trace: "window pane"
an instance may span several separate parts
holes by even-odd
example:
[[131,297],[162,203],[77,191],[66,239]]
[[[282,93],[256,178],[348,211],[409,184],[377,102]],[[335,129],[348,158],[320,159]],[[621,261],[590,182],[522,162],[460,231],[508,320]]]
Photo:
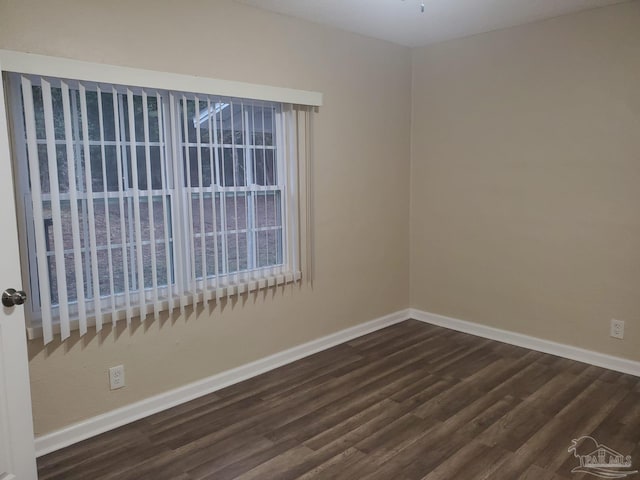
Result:
[[224,235],[218,234],[216,237],[217,248],[218,254],[217,259],[218,257],[218,274],[222,274],[226,273],[226,265],[225,260],[226,250],[225,243],[223,243]]
[[206,147],[201,147],[202,179],[202,186],[209,187],[216,183],[215,164],[214,153],[213,149]]
[[246,194],[238,194],[236,195],[230,194],[225,195],[225,211],[226,231],[243,230],[247,228],[247,199]]
[[[135,227],[133,211],[133,200],[129,198],[125,199],[123,213],[120,212],[119,199],[109,199],[109,232],[106,228],[106,221],[99,218],[104,215],[103,200],[95,200],[96,230],[99,245],[106,247],[108,243],[106,235],[110,235],[113,264],[113,271],[118,273],[114,276],[114,290],[120,293],[124,292],[124,269],[122,252],[123,246],[121,219],[124,219],[125,228],[124,233],[124,243],[126,254],[130,288],[133,290],[137,284],[137,250],[135,244]],[[165,228],[171,233],[170,225],[165,225],[162,205],[164,200],[162,195],[152,196],[154,231],[156,250],[157,285],[166,285],[168,272],[172,271],[172,266],[167,266],[165,246]],[[140,215],[139,219],[143,244],[142,253],[144,278],[146,288],[153,284],[152,270],[153,252],[151,245],[151,224],[149,216],[149,203],[147,197],[141,197],[139,205]],[[169,224],[171,221],[170,210],[167,215]],[[170,247],[174,242],[170,235],[169,240]],[[167,196],[167,209],[170,204],[170,200]]]
[[224,148],[222,151],[221,166],[220,164],[221,175],[223,179],[223,186],[242,186],[246,185],[245,167],[244,158],[244,150],[240,148]]
[[[88,133],[88,137],[89,141],[94,141],[96,142],[100,140],[100,120],[98,106],[98,96],[96,91],[86,91],[86,98],[87,119]],[[77,96],[76,104],[80,105],[80,98],[79,92],[74,92]],[[82,129],[80,129],[80,138],[84,138],[83,135]],[[81,117],[81,111],[79,113]]]
[[[121,248],[114,249],[112,251],[112,270],[114,278],[114,293],[119,294],[124,293],[125,289],[125,277],[124,272],[123,253]],[[129,277],[129,285],[132,284],[130,275]],[[131,273],[129,271],[129,276]]]
[[156,248],[157,281],[158,286],[164,286],[169,285],[170,280],[169,275],[172,273],[166,261],[166,248],[164,243],[157,243]]
[[260,228],[267,227],[282,226],[281,203],[281,194],[280,190],[275,192],[257,192],[255,199],[255,221],[256,227]]
[[[149,159],[152,189],[162,189],[163,187],[162,183],[161,154],[160,147],[156,146],[151,146],[149,149]],[[147,159],[146,148],[143,146],[136,146],[136,157],[138,181],[138,188],[141,190],[148,190],[147,179]]]
[[247,260],[247,238],[246,233],[230,233],[226,235],[228,272],[232,273],[248,269]]
[[216,115],[216,105],[221,105],[213,102],[209,108],[207,100],[200,100],[197,104],[199,110],[196,110],[196,102],[194,98],[180,101],[182,115],[180,119],[181,130],[185,130],[184,117],[186,107],[186,132],[182,131],[182,141],[185,142],[185,132],[186,134],[186,141],[190,144],[196,144],[198,137],[198,130],[200,133],[200,144],[208,144],[214,141],[208,126],[213,124],[214,120],[212,115]]
[[202,185],[200,185],[200,181],[198,163],[198,148],[194,146],[183,148],[183,152],[185,168],[184,174],[185,180],[185,186],[190,187],[210,187],[215,180],[215,172],[212,148],[206,147],[200,147],[200,160],[202,172]]
[[50,193],[50,183],[49,170],[47,150],[47,146],[44,144],[38,144],[38,159],[39,163],[38,167],[40,172],[41,188],[42,193],[45,194]]
[[159,111],[161,107],[158,103],[157,97],[154,95],[147,97],[148,124],[149,140],[151,142],[160,142],[160,128],[158,123]]
[[106,141],[115,141],[115,134],[117,126],[116,127],[114,116],[113,93],[102,91],[101,94],[103,129],[103,139]]
[[281,227],[276,229],[268,230],[256,232],[257,267],[264,267],[282,264],[282,231]]
[[254,145],[261,145],[264,143],[263,136],[263,122],[262,107],[254,106],[250,107],[248,115],[249,115],[250,129],[251,134],[250,137],[250,143]]
[[58,185],[60,193],[65,193],[69,191],[69,174],[67,158],[67,150],[66,145],[56,145],[56,157],[57,169]]
[[[128,241],[128,227],[130,224],[130,219],[129,214],[132,213],[132,206],[126,197],[123,201],[122,210],[120,204],[119,199],[115,198],[109,200],[108,206],[110,228],[109,233],[111,236],[111,241],[112,245],[120,245]],[[124,232],[122,229],[122,220],[124,220]]]
[[[95,192],[101,192],[106,190],[103,184],[102,153],[100,146],[96,145],[92,145],[90,148],[91,172],[92,184],[92,190]],[[84,177],[83,179],[83,191],[84,189]],[[105,154],[106,157],[106,151]]]
[[[220,194],[216,194],[215,211],[211,201],[212,195],[211,193],[204,193],[203,199],[204,232],[210,234],[219,229],[221,222],[221,199]],[[200,205],[200,194],[192,194],[191,196],[194,234],[198,235],[202,233],[203,231],[201,224]],[[214,229],[214,214],[216,224]]]
[[[207,271],[206,272],[208,279],[216,274],[215,267],[214,239],[216,235],[212,233],[210,234],[205,234],[205,250]],[[202,246],[201,242],[202,236],[198,235],[194,237],[194,247],[195,257],[194,255],[195,264],[196,278],[201,279],[204,274],[203,267]],[[221,261],[219,253],[219,266]]]
[[[159,277],[160,269],[157,267],[164,265],[162,271],[163,279],[157,278],[157,285],[166,285],[167,276],[166,257],[163,244],[164,240],[164,222],[162,206],[163,200],[163,196],[153,196],[150,209],[150,203],[147,198],[142,198],[140,202],[140,220],[143,245],[142,252],[145,283],[146,288],[153,286],[153,278],[154,244],[155,246],[155,258],[157,274]],[[162,243],[162,256],[159,255],[158,250]],[[153,221],[153,230],[151,228],[151,220],[150,215],[152,215]],[[153,231],[153,239],[151,233]]]
[[276,185],[277,181],[276,162],[275,163],[274,153],[275,153],[273,149],[263,149],[257,148],[254,152],[254,161],[255,165],[254,176],[254,180],[257,185],[268,186]]
[[257,106],[253,108],[252,117],[253,145],[262,145],[273,146],[273,125],[274,111],[272,106]]
[[[69,253],[64,255],[64,262],[67,300],[69,302],[76,302],[78,298],[77,284],[75,273],[74,253]],[[56,274],[57,268],[55,256],[49,256],[48,261],[50,279],[51,299],[52,305],[58,305],[60,301],[59,296],[60,292]],[[82,254],[83,264],[86,264],[84,255]],[[85,289],[85,298],[88,292]]]
[[258,185],[265,185],[265,170],[264,166],[265,162],[264,157],[264,150],[260,148],[255,148],[252,153],[253,163],[253,172],[252,170],[253,178],[253,182]]
[[[204,233],[205,239],[205,244],[207,268],[207,276],[211,276],[215,274],[215,254],[214,239],[221,228],[222,218],[222,200],[220,194],[215,194],[215,211],[212,202],[212,193],[205,193],[203,196],[203,206],[204,224],[201,226],[200,209],[200,194],[194,194],[191,196],[193,217],[194,245],[193,244],[196,267],[196,277],[201,279],[204,274],[202,266],[202,236]],[[221,273],[222,263],[222,249],[218,249],[218,273]],[[233,221],[235,225],[235,215]]]
[[42,95],[42,88],[38,85],[32,85],[32,91],[34,107],[34,112],[36,128],[36,139],[46,139],[44,116],[43,100]]
[[[53,251],[54,247],[54,232],[53,228],[56,221],[59,222],[62,231],[63,247],[65,250],[73,248],[73,241],[71,207],[70,201],[63,199],[60,203],[60,208],[61,216],[59,220],[52,218],[51,202],[47,201],[43,202],[43,207],[47,246],[47,251]],[[80,199],[76,204],[81,224],[86,218],[86,202]],[[82,231],[82,225],[80,225],[80,244],[83,249],[85,245],[85,237]]]
[[225,108],[219,113],[217,118],[220,124],[222,140],[225,146],[239,146],[244,144],[244,134],[243,130],[244,126],[244,118],[241,104],[237,103],[234,103]]
[[114,146],[106,146],[105,149],[105,159],[104,157],[106,175],[107,179],[107,190],[111,192],[118,191],[121,187],[121,180],[118,176],[118,169],[117,148]]
[[[54,223],[59,223],[62,233],[62,248],[64,252],[64,260],[65,276],[67,284],[67,295],[70,302],[77,300],[77,291],[73,245],[73,238],[71,210],[71,203],[68,201],[61,201],[60,206],[61,216],[59,220],[52,218],[51,202],[47,201],[43,203],[45,239],[48,260],[49,274],[49,279],[52,303],[56,305],[59,301],[58,286],[56,271],[57,266],[54,254],[56,246],[56,241],[54,233]],[[86,246],[88,240],[82,228],[79,224],[80,234],[80,243],[81,253],[84,253]],[[77,207],[81,218],[84,210],[86,213],[86,202],[80,200]],[[86,275],[86,270],[87,264],[83,262],[83,275]],[[85,296],[89,293],[85,291]]]
[[132,95],[133,111],[131,114],[129,111],[129,104],[128,95],[124,94],[125,95],[120,95],[120,99],[122,107],[122,111],[121,120],[124,126],[124,134],[123,139],[128,142],[131,141],[130,126],[131,116],[133,117],[135,137],[133,140],[136,142],[144,142],[144,129],[143,106],[143,100],[141,95]]
[[64,119],[63,106],[62,93],[61,89],[56,87],[52,86],[51,91],[52,100],[53,118],[55,137],[56,140],[65,140],[65,132]]

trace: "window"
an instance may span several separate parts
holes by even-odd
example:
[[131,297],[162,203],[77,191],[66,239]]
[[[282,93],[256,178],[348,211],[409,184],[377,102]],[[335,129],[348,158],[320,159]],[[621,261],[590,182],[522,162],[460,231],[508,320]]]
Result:
[[200,301],[206,301],[299,279],[299,218],[296,116],[294,107],[280,103],[15,74],[8,75],[20,229],[27,246],[22,259],[31,295],[30,322],[41,326],[46,343],[59,327],[63,340],[76,324],[83,334],[93,319],[98,330],[104,321],[154,314]]

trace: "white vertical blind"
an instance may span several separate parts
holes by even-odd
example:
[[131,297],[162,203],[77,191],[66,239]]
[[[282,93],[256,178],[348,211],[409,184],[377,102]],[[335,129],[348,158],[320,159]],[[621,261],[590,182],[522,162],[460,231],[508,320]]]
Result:
[[213,301],[301,279],[300,232],[306,233],[305,188],[297,188],[306,167],[297,164],[306,159],[308,112],[290,105],[179,92],[168,92],[14,74],[11,78],[12,92],[19,97],[23,118],[14,120],[25,124],[25,138],[14,141],[28,159],[28,168],[19,169],[27,178],[30,211],[23,213],[30,223],[24,234],[29,236],[31,275],[37,278],[31,316],[33,322],[40,322],[45,343],[51,341],[57,331],[64,340],[77,328],[84,335],[90,325],[102,330],[105,316],[114,323],[121,319],[158,318],[162,310],[184,309],[193,303]]
[[[196,279],[196,263],[195,246],[197,241],[194,235],[193,208],[192,195],[194,190],[192,183],[192,165],[189,145],[185,144],[185,148],[183,149],[186,167],[186,174],[185,184],[187,191],[187,198],[185,199],[186,211],[186,217],[188,228],[191,249],[194,253],[188,256],[190,262],[190,266],[188,278],[188,292],[194,296],[197,294]],[[186,106],[187,100],[185,94],[182,97],[182,108],[183,132],[188,131],[188,115]]]
[[[202,155],[201,128],[196,128],[196,154],[197,162],[198,184],[198,213],[199,217],[198,222],[200,227],[199,230],[200,237],[199,242],[201,270],[201,275],[204,280],[204,284],[202,289],[205,293],[205,299],[207,299],[208,283],[209,276],[207,266],[206,243],[205,215],[204,206],[204,196],[203,171],[202,164],[203,160]],[[200,119],[200,101],[198,97],[195,98],[195,118]]]
[[[163,248],[165,253],[164,257],[167,283],[167,294],[169,310],[173,310],[175,303],[173,283],[172,281],[171,254],[172,251],[170,238],[171,238],[169,218],[169,204],[168,195],[162,195]],[[166,145],[164,132],[165,128],[165,119],[163,115],[164,107],[162,98],[158,92],[156,98],[158,109],[158,138],[161,145]],[[169,184],[168,177],[165,148],[160,148],[160,179],[162,188],[167,189]]]
[[[82,250],[80,238],[80,221],[78,211],[78,199],[76,183],[77,179],[76,168],[76,158],[74,150],[74,146],[72,130],[71,109],[71,101],[68,84],[63,81],[61,87],[66,155],[66,165],[68,172],[68,187],[71,218],[73,261],[76,286],[82,286],[82,288],[76,288],[76,292],[79,318],[79,327],[81,335],[85,334],[87,330],[86,319],[86,311],[84,291],[84,280],[82,258]],[[61,243],[63,251],[67,250],[66,243],[63,239]],[[63,254],[63,262],[66,263],[66,255]],[[89,161],[87,165],[91,165]]]
[[141,316],[146,316],[147,311],[144,290],[144,268],[143,253],[142,230],[142,223],[140,207],[139,171],[136,135],[136,123],[134,106],[133,93],[130,89],[127,89],[127,103],[129,134],[129,149],[131,161],[131,187],[132,194],[131,202],[133,206],[133,222],[135,233],[135,240],[131,249],[135,252],[136,266],[136,286],[135,290],[139,291],[138,302]]
[[56,289],[60,313],[59,318],[61,335],[64,339],[70,336],[70,330],[68,300],[66,276],[65,254],[64,253],[65,247],[62,228],[62,215],[60,203],[58,156],[54,123],[51,86],[49,82],[43,79],[41,83],[44,125],[45,123],[47,162],[49,178],[51,218],[58,221],[52,222],[54,250],[55,273]]
[[[219,148],[219,146],[224,144],[223,126],[224,124],[222,115],[225,108],[221,108],[223,104],[214,101],[214,121],[217,117],[216,133],[218,142],[216,150],[219,154],[219,163],[220,173],[218,183],[221,186],[220,191],[220,200],[221,204],[220,209],[221,214],[220,217],[220,239],[222,254],[222,267],[220,273],[222,275],[227,275],[229,271],[228,244],[228,238],[225,232],[228,230],[227,213],[227,198],[226,191],[223,191],[222,186],[227,178],[226,174],[224,148]],[[227,294],[227,289],[221,281],[221,285],[217,293],[218,299],[223,297]]]
[[[102,90],[97,86],[96,94],[98,105],[99,137],[102,178],[103,185],[107,185],[106,158],[105,133]],[[108,289],[107,294],[110,300],[111,309],[112,323],[115,324],[117,317],[117,313],[115,299],[115,285],[113,268],[108,268]],[[108,195],[103,198],[103,206],[105,214],[105,227],[106,231],[111,232],[110,208]],[[113,266],[112,235],[110,233],[106,235],[107,253],[107,263],[110,267]],[[97,311],[96,322],[96,330],[100,331],[102,327],[102,318],[99,299],[96,307]],[[87,177],[87,189],[89,193],[89,185],[93,179]],[[99,282],[99,273],[97,267],[95,274],[98,278],[93,280]],[[97,245],[95,235],[92,239],[92,244]],[[85,93],[85,105],[86,103],[86,91]],[[95,234],[95,222],[94,224],[94,236]],[[82,117],[86,117],[86,112]]]
[[[212,225],[217,225],[219,216],[217,207],[216,200],[220,194],[217,186],[220,176],[220,168],[217,144],[217,134],[215,128],[215,115],[211,115],[212,110],[211,98],[207,98],[207,112],[209,112],[207,120],[207,127],[209,130],[209,170],[211,174],[211,221]],[[211,238],[213,253],[213,281],[209,284],[207,300],[218,298],[219,287],[218,282],[218,275],[220,272],[220,262],[218,258],[218,235],[216,232]]]
[[[31,79],[22,76],[21,82],[23,97],[26,137],[28,150],[31,196],[33,222],[39,226],[44,224],[44,213],[41,207],[43,203],[41,185],[41,175],[39,161],[35,160],[39,158],[37,142],[35,112]],[[53,340],[53,317],[51,308],[50,284],[48,275],[39,275],[39,288],[42,293],[39,298],[42,311],[42,326],[44,342],[48,343]],[[36,252],[47,252],[44,228],[35,228],[34,231]],[[46,254],[36,255],[38,272],[48,272],[48,259]]]
[[[95,216],[93,196],[93,174],[91,161],[84,161],[87,214],[87,221],[89,229],[89,241],[90,245],[97,245],[97,240],[95,222]],[[96,248],[89,249],[90,254],[92,291],[94,292],[93,299],[96,330],[99,331],[102,329],[102,314],[100,288],[100,276],[97,252]],[[82,124],[83,158],[87,160],[91,158],[89,139],[87,96],[86,88],[81,84],[79,88]],[[86,318],[86,308],[79,309],[80,333],[86,332],[87,325]],[[100,142],[101,152],[104,150],[104,142],[101,138]],[[97,97],[99,102],[99,92],[97,92]],[[101,160],[104,162],[104,153]],[[108,215],[104,222],[108,221]],[[111,272],[110,267],[107,271]],[[109,231],[108,226],[106,231]]]
[[159,301],[157,275],[157,259],[156,244],[155,221],[155,210],[153,196],[153,185],[151,159],[150,132],[149,131],[149,106],[147,93],[143,90],[142,95],[143,123],[146,165],[147,209],[149,225],[150,245],[150,252],[152,260],[151,267],[151,290],[153,301],[153,313],[156,320],[159,318]]
[[[221,131],[218,127],[219,124],[215,106],[215,101],[208,97],[207,101],[209,116],[209,127],[210,133],[209,137],[210,147],[213,153],[214,165],[212,172],[216,181],[212,193],[212,217],[213,225],[220,226],[221,232],[225,227],[225,217],[222,213],[224,210],[224,204],[223,195],[217,187],[220,183],[223,176],[222,156],[218,145],[222,142]],[[214,261],[215,271],[214,283],[212,288],[215,292],[215,298],[219,300],[225,293],[220,281],[218,281],[219,275],[225,272],[226,256],[226,252],[225,243],[222,235],[220,235],[220,246],[218,240],[218,232],[211,238],[214,246]],[[218,206],[216,202],[216,198],[220,198],[220,211],[218,215]]]
[[[179,132],[179,124],[180,120],[177,103],[179,99],[175,93],[169,93],[170,129],[170,136],[172,148],[171,153],[173,158],[178,159],[181,155],[179,142],[177,139]],[[187,302],[187,293],[185,289],[187,278],[184,269],[176,269],[176,276],[175,281],[178,300],[178,307],[183,315]],[[174,235],[174,248],[176,263],[182,265],[186,265],[187,259],[188,240],[181,235]],[[171,161],[173,178],[172,186],[174,190],[184,185],[183,170],[177,161]],[[184,211],[184,202],[183,196],[177,195],[173,195],[172,211],[177,212]],[[185,231],[186,223],[187,219],[183,215],[173,220],[180,231]]]
[[[131,323],[132,314],[129,278],[128,254],[127,249],[127,228],[125,212],[124,184],[123,159],[123,148],[122,139],[124,127],[124,122],[120,122],[120,112],[123,108],[122,98],[118,94],[117,90],[114,86],[112,89],[112,97],[114,121],[114,134],[116,149],[116,159],[118,190],[117,188],[120,226],[120,238],[121,246],[120,251],[123,276],[124,308],[127,324]],[[119,268],[121,266],[117,264],[111,267]],[[117,318],[117,316],[114,320],[114,325]],[[115,291],[111,294],[115,295]]]

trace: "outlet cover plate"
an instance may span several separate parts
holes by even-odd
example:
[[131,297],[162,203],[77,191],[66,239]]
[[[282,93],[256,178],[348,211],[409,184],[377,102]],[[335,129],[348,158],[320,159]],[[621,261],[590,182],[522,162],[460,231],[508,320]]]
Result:
[[120,365],[109,368],[110,389],[113,390],[125,387],[125,374],[123,365]]
[[610,336],[614,338],[621,339],[625,338],[624,337],[624,326],[625,322],[621,320],[612,319],[611,322]]

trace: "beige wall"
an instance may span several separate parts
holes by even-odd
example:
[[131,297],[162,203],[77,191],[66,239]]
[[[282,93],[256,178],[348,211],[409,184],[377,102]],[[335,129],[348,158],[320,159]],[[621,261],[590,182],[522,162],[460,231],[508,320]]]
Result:
[[[30,365],[36,434],[41,434],[411,305],[417,308],[633,359],[640,360],[640,127],[640,2],[615,6],[414,50],[412,58],[408,49],[248,8],[230,1],[0,0],[0,48],[324,92],[325,102],[315,120],[315,284],[253,296],[179,317],[42,348],[37,341],[30,344]],[[113,392],[108,391],[106,368],[121,363],[127,368],[127,388]],[[611,317],[627,320],[625,341],[608,338],[608,322]]]
[[[35,426],[38,435],[348,327],[395,311],[408,306],[408,245],[410,114],[410,54],[409,49],[267,13],[224,0],[146,1],[113,0],[0,0],[0,48],[108,63],[324,92],[325,103],[315,118],[314,184],[315,276],[314,285],[258,294],[231,304],[162,322],[145,324],[42,349],[39,341],[30,343],[30,365]],[[108,391],[107,367],[124,363],[128,387],[114,392]]]
[[[636,1],[455,41],[413,51],[413,95],[411,197],[411,303],[413,307],[640,361],[640,2]],[[626,320],[626,339],[621,341],[608,338],[609,319]]]

